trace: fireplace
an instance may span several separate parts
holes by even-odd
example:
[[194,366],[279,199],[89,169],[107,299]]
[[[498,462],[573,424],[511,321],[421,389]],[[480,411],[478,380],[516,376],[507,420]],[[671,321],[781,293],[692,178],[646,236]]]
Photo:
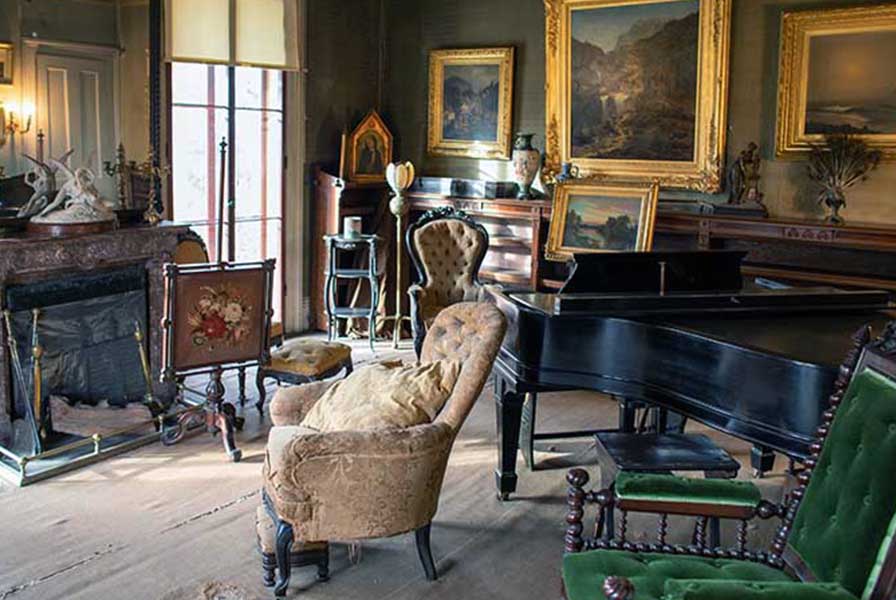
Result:
[[[0,239],[0,304],[9,314],[19,361],[13,359],[3,326],[0,343],[0,475],[12,470],[20,485],[153,439],[154,428],[145,421],[153,416],[144,403],[147,392],[135,330],[145,333],[142,345],[151,366],[153,397],[166,404],[174,397],[173,386],[158,382],[161,363],[161,322],[163,306],[162,264],[172,261],[178,239],[188,231],[185,227],[137,227],[101,234],[61,239],[25,237]],[[35,326],[34,308],[37,312],[37,343],[44,350],[40,359],[41,389],[37,402],[34,397],[32,350]],[[28,452],[37,438],[27,416],[38,404],[47,428],[40,437],[43,454]],[[144,425],[133,432],[120,433],[120,425],[132,422]],[[71,445],[72,452],[59,451]]]

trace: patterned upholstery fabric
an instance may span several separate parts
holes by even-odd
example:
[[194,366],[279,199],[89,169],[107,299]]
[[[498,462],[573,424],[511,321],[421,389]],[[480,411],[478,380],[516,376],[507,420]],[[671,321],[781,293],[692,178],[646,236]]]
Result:
[[434,334],[427,338],[423,356],[424,362],[447,358],[463,361],[461,373],[446,406],[433,423],[402,429],[312,433],[297,425],[332,382],[303,385],[277,394],[271,408],[274,424],[269,437],[264,469],[265,489],[272,501],[279,517],[293,525],[296,540],[316,541],[386,537],[414,530],[430,522],[437,510],[439,494],[450,450],[459,428],[484,386],[505,332],[504,316],[491,304],[461,303],[448,308],[439,315],[433,325]]
[[343,365],[351,359],[351,348],[345,344],[316,340],[299,339],[288,342],[281,348],[273,352],[270,365],[267,370],[276,371],[309,377],[318,377]]
[[[258,506],[256,512],[256,532],[259,551],[265,554],[275,554],[276,550],[275,538],[276,536],[276,528],[274,523],[264,506]],[[305,543],[297,540],[292,547],[292,553],[295,554],[313,550],[322,550],[326,548],[326,543],[320,542]]]
[[562,574],[567,600],[604,600],[602,588],[605,579],[610,576],[620,576],[628,578],[635,587],[635,600],[666,600],[664,593],[666,582],[673,579],[704,580],[726,580],[756,582],[783,582],[792,581],[783,571],[757,563],[742,560],[716,559],[691,556],[600,550],[564,555]]
[[623,500],[645,500],[683,502],[696,502],[754,507],[761,501],[761,494],[758,488],[751,482],[722,479],[700,478],[688,478],[665,474],[642,473],[621,471],[615,481],[615,490],[617,497]]
[[457,219],[442,219],[427,224],[414,231],[413,240],[426,275],[426,286],[414,286],[423,320],[428,327],[441,309],[456,303],[482,301],[483,286],[475,282],[476,268],[487,249],[487,240],[475,229]]
[[870,370],[866,370],[854,378],[839,409],[793,525],[789,543],[820,581],[838,583],[857,596],[862,595],[896,509],[896,477],[892,477],[896,469],[896,383]]

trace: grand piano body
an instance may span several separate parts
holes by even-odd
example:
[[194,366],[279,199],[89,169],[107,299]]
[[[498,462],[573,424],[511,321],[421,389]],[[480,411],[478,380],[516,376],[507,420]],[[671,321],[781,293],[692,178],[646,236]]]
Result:
[[[695,420],[754,444],[751,465],[761,473],[772,468],[776,451],[796,461],[804,460],[852,334],[865,324],[882,329],[893,307],[888,292],[745,285],[739,268],[745,253],[724,251],[576,255],[569,279],[560,293],[495,293],[495,301],[510,323],[494,369],[497,416],[499,461],[496,476],[499,495],[504,500],[517,489],[516,463],[525,399],[531,406],[539,392],[586,388],[612,395],[620,401],[620,431],[635,431],[634,405],[645,402],[660,409],[657,429],[665,427],[667,411]],[[536,438],[570,437],[583,432],[536,434]],[[533,423],[526,422],[523,443],[529,443]]]

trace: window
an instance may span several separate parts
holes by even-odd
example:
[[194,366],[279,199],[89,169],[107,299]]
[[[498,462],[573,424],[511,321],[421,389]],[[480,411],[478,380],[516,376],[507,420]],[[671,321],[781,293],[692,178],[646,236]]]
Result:
[[[284,120],[283,75],[281,71],[247,67],[233,67],[176,62],[171,64],[171,103],[172,219],[191,225],[205,240],[212,261],[227,260],[229,243],[233,241],[235,248],[234,260],[240,262],[276,258],[274,301],[275,318],[282,314],[283,290],[283,124]],[[222,186],[220,142],[227,139],[230,114],[235,116],[235,136],[226,151],[235,151],[235,173],[226,170],[224,215],[218,215],[218,204]],[[230,182],[235,186],[233,222],[228,217],[227,200]],[[223,219],[222,256],[218,256],[217,228]],[[231,75],[235,89],[234,107],[229,107],[228,96]]]

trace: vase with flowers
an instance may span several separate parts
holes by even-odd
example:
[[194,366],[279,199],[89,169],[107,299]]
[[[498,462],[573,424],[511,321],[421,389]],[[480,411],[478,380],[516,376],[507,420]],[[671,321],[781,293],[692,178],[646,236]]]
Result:
[[808,172],[810,179],[819,185],[818,202],[825,205],[830,211],[824,222],[841,226],[845,221],[839,213],[846,204],[845,190],[866,179],[869,173],[878,166],[882,155],[879,150],[872,150],[860,137],[844,134],[825,135],[824,144],[812,145],[809,157]]

